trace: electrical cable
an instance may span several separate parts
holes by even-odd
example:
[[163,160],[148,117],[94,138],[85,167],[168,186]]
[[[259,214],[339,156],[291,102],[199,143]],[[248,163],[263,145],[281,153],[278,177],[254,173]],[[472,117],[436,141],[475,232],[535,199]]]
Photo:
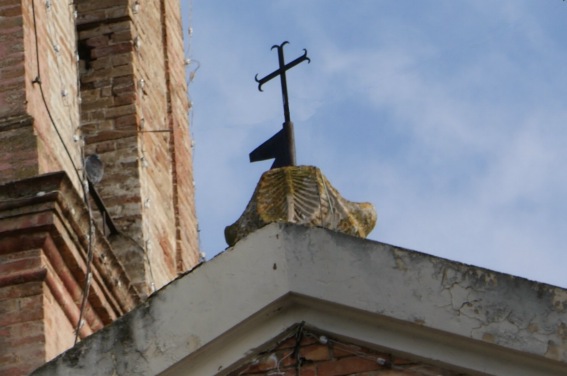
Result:
[[35,0],[32,0],[32,14],[34,30],[36,56],[37,74],[36,78],[31,82],[34,84],[38,84],[42,100],[51,123],[60,141],[61,142],[66,153],[79,180],[79,182],[83,180],[81,176],[70,152],[65,142],[49,108],[45,95],[42,84],[41,76],[39,52],[39,47],[36,16],[35,7]]
[[148,250],[144,247],[139,244],[133,237],[127,234],[121,232],[120,234],[128,239],[143,251],[145,257],[145,261],[147,264],[149,270],[150,276],[150,281],[152,288],[152,294],[155,290],[155,284],[153,270],[152,266],[150,262]]
[[295,336],[295,341],[296,341],[292,357],[293,355],[295,362],[296,376],[300,376],[301,372],[301,368],[304,360],[301,356],[301,343],[303,339],[304,335],[304,329],[305,321],[302,321],[298,326]]
[[[189,123],[189,129],[191,140],[192,156],[195,157],[195,144],[194,121],[194,113],[195,115],[194,105],[189,88],[195,77],[197,72],[201,66],[200,62],[192,58],[193,17],[193,0],[188,0],[188,6],[189,10],[187,18],[188,22],[188,35],[186,56],[189,56],[185,61],[187,66],[196,63],[196,67],[191,71],[190,71],[186,82],[187,86],[187,94],[189,109],[188,107]],[[201,240],[199,223],[197,221],[196,226],[197,246],[202,256],[203,254],[202,249],[202,242]],[[194,195],[197,189],[195,185],[195,181],[193,178],[194,190]],[[201,259],[206,262],[206,258],[203,255]]]
[[[89,219],[89,229],[88,242],[87,255],[85,275],[85,280],[83,290],[83,295],[80,308],[78,320],[75,333],[74,344],[75,346],[78,342],[79,338],[79,333],[83,323],[83,317],[86,306],[88,299],[88,295],[90,290],[90,286],[92,281],[92,262],[94,254],[92,245],[94,236],[94,222],[90,200],[89,200],[87,195],[85,198],[85,202],[87,206]],[[86,187],[83,188],[84,190],[88,190],[88,182]]]
[[351,345],[345,344],[333,339],[329,338],[325,336],[318,336],[311,332],[307,332],[306,336],[316,339],[320,344],[327,345],[332,345],[339,348],[343,351],[351,354],[359,358],[374,361],[380,365],[386,368],[394,369],[398,369],[402,370],[404,368],[393,365],[391,360],[380,356],[376,357],[369,354],[351,349]]
[[[305,328],[305,322],[301,322],[295,326],[293,331],[281,339],[270,349],[259,354],[259,357],[255,358],[244,368],[239,369],[238,375],[251,374],[251,368],[263,363],[263,367],[266,371],[266,375],[274,376],[279,375],[289,375],[291,371],[291,367],[295,368],[295,374],[300,376],[301,368],[306,361],[301,355],[301,345],[303,337],[313,339],[320,344],[328,346],[329,352],[329,360],[338,360],[332,351],[336,348],[344,352],[352,355],[358,358],[373,361],[385,369],[398,370],[402,371],[406,370],[411,372],[411,366],[417,363],[406,363],[410,368],[394,364],[391,354],[386,354],[377,352],[373,355],[374,350],[366,349],[370,352],[365,352],[361,347],[350,344],[346,344],[332,338],[312,332],[309,328]],[[280,346],[284,343],[288,346],[287,341],[293,338],[296,340],[291,351],[282,354]],[[290,357],[296,360],[292,363],[288,362],[283,370],[282,363]],[[276,362],[273,366],[269,366],[266,362],[266,358]],[[309,341],[305,346],[313,346],[313,342]],[[261,363],[260,359],[265,359]],[[252,373],[256,374],[256,369]],[[277,354],[281,354],[279,358]]]
[[[76,90],[75,101],[70,102],[66,100],[69,96],[65,87],[64,73],[62,75],[61,62],[61,49],[58,42],[57,34],[53,25],[53,18],[48,16],[53,15],[55,5],[51,4],[51,0],[46,0],[46,13],[47,23],[46,21],[47,35],[50,40],[51,45],[56,53],[56,66],[61,88],[61,96],[66,99],[62,102],[68,109],[68,117],[71,124],[76,121],[79,125],[81,122],[81,112],[77,110],[76,115],[77,119],[73,119],[73,109],[80,107],[80,89],[81,91],[80,75],[76,74]],[[75,48],[75,53],[71,60],[71,61],[75,61],[76,72],[80,72],[78,50]],[[74,26],[77,16],[77,12],[75,8],[74,11],[68,15],[70,15],[69,24]],[[74,33],[75,37],[75,46],[78,46],[79,38],[78,33]],[[81,148],[83,150],[82,156],[84,160],[84,143],[81,143]],[[75,132],[80,131],[80,127],[76,127]],[[74,6],[74,3],[70,3],[69,6]]]
[[[76,344],[79,339],[79,333],[82,326],[84,313],[88,299],[88,294],[92,277],[91,270],[93,255],[94,224],[88,194],[88,188],[85,175],[81,176],[77,167],[52,114],[48,104],[46,98],[43,88],[41,77],[41,68],[39,50],[39,42],[37,26],[37,22],[35,4],[35,0],[31,0],[32,11],[33,27],[34,31],[35,43],[37,74],[36,78],[31,82],[38,85],[40,90],[41,98],[50,121],[61,143],[77,177],[81,185],[84,195],[84,199],[88,209],[89,221],[89,230],[87,248],[87,254],[85,276],[82,301],[81,303],[78,321],[76,327],[74,343]],[[83,167],[83,172],[86,170]]]

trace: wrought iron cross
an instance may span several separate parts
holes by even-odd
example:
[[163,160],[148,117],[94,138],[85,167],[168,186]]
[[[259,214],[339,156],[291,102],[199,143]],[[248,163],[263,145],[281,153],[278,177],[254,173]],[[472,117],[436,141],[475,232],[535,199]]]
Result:
[[290,42],[285,41],[280,45],[274,45],[271,49],[277,48],[278,52],[279,68],[263,78],[259,79],[257,74],[255,79],[258,84],[259,91],[262,91],[262,85],[279,75],[281,82],[284,113],[284,118],[283,129],[281,130],[250,153],[250,161],[254,162],[268,159],[275,158],[272,168],[287,166],[293,166],[296,164],[295,157],[295,150],[293,126],[290,115],[287,88],[286,71],[306,60],[310,63],[310,59],[307,56],[306,48],[303,55],[289,63],[285,64],[283,47]]

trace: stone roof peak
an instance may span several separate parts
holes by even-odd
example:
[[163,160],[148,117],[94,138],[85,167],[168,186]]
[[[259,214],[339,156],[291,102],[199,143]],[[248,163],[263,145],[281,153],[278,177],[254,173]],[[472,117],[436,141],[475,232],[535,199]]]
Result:
[[235,223],[225,228],[225,239],[231,247],[239,240],[245,237],[250,233],[270,223],[277,222],[282,222],[321,227],[364,238],[369,234],[376,224],[377,216],[373,205],[369,203],[357,203],[346,200],[330,183],[318,167],[311,166],[287,166],[269,170],[262,175],[253,195],[244,212]]

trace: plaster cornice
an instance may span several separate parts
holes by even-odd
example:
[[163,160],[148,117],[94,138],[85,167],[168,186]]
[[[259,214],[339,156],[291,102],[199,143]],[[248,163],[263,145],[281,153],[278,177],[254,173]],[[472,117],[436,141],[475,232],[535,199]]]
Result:
[[326,230],[293,225],[271,224],[252,234],[227,251],[160,290],[140,307],[40,369],[34,375],[89,375],[93,366],[105,374],[184,375],[208,375],[226,372],[291,326],[301,321],[322,331],[356,342],[473,374],[524,375],[561,375],[567,373],[567,347],[565,335],[567,292],[559,288],[371,241],[351,237]]

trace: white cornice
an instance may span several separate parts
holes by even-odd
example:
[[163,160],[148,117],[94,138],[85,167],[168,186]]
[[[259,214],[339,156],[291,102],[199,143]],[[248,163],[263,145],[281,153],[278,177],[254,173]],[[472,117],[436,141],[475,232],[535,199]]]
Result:
[[272,224],[252,234],[232,248],[157,292],[143,305],[44,367],[34,375],[142,374],[147,375],[211,375],[227,369],[296,323],[303,321],[310,326],[346,339],[470,373],[505,375],[567,375],[567,341],[565,337],[567,292],[559,288],[378,243],[338,234],[327,230],[280,224]]

